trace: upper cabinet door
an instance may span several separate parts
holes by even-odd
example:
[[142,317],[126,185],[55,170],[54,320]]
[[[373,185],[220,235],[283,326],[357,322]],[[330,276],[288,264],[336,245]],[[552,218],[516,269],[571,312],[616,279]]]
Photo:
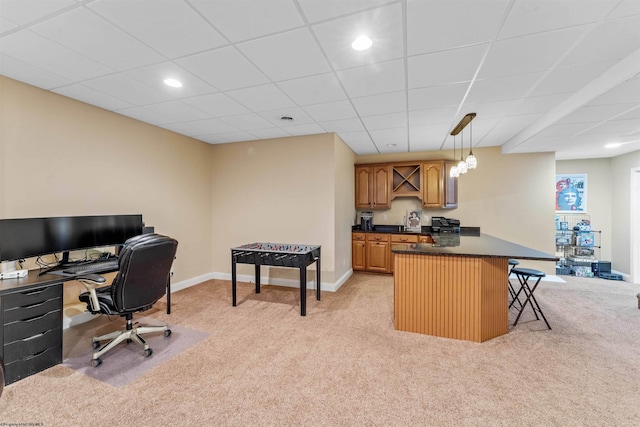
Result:
[[361,209],[368,209],[372,207],[372,180],[373,182],[372,170],[370,166],[355,166],[355,207]]
[[450,174],[451,168],[457,164],[454,162],[445,161],[444,180],[444,208],[457,208],[458,204],[458,177],[451,177]]
[[423,195],[422,204],[424,208],[442,208],[444,204],[444,187],[443,183],[444,165],[444,161],[433,161],[424,163],[422,166],[423,188],[422,187]]
[[390,168],[388,165],[380,166],[359,166],[355,165],[355,207],[358,209],[380,209],[389,208],[391,203],[390,180]]

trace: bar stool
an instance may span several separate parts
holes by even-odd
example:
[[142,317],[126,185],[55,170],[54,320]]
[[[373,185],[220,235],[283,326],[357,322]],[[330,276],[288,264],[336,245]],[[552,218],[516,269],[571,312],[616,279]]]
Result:
[[[519,311],[513,326],[516,326],[521,315],[528,303],[530,304],[536,318],[536,320],[539,320],[538,313],[540,313],[548,328],[552,329],[548,322],[534,296],[534,293],[542,277],[545,277],[545,273],[541,271],[527,268],[512,268],[511,272],[516,275],[520,284],[520,288],[515,295],[515,299],[510,303],[509,308],[513,305],[516,300],[520,302],[518,298],[520,294],[523,290],[526,297],[524,302],[519,309]],[[528,282],[531,277],[538,278],[532,288]]]
[[[511,300],[509,307],[511,307],[512,303],[516,300],[516,293],[514,288],[510,280],[510,276],[516,266],[519,265],[519,261],[515,259],[510,259],[509,258],[508,263],[511,267],[508,273],[508,287]],[[522,304],[518,298],[518,300],[519,305],[521,308]]]

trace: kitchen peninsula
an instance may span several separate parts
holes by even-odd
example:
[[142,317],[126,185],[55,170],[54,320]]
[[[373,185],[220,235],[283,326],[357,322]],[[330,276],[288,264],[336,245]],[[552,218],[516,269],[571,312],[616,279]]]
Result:
[[557,261],[555,256],[484,234],[476,235],[432,234],[433,243],[394,244],[391,249],[394,254],[394,320],[396,329],[441,337],[481,342],[508,333],[508,259]]

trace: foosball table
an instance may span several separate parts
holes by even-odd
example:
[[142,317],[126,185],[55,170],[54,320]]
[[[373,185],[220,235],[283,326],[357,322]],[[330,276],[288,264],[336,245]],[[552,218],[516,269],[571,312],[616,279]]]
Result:
[[232,305],[237,306],[236,292],[236,267],[237,263],[246,264],[253,264],[255,268],[255,292],[260,294],[260,269],[262,265],[278,267],[300,268],[300,296],[301,316],[306,316],[307,267],[316,261],[316,299],[321,300],[321,246],[294,244],[266,243],[251,243],[231,248],[232,274]]

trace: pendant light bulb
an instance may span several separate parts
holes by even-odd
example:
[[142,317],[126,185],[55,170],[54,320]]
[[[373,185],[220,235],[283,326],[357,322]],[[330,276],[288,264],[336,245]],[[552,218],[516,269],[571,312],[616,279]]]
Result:
[[463,139],[463,133],[461,133],[461,148],[462,146],[461,153],[461,157],[457,167],[459,174],[465,174],[467,171],[467,165],[466,163],[463,159],[463,154],[462,150],[464,146]]
[[466,163],[467,167],[469,170],[474,169],[476,169],[477,165],[477,160],[472,151],[472,123],[470,123],[470,150],[469,154],[466,159]]

